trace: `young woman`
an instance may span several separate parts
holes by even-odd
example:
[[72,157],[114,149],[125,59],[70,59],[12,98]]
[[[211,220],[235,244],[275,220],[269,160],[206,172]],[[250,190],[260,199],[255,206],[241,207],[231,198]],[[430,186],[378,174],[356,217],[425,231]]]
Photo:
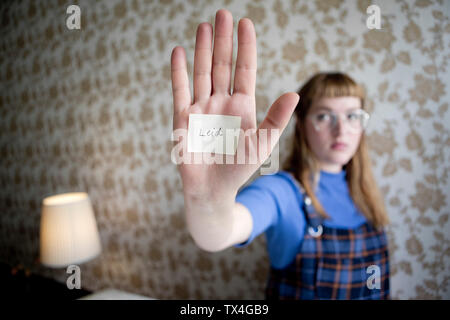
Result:
[[263,121],[257,129],[255,108],[256,50],[256,38],[252,21],[241,18],[238,28],[238,50],[233,91],[231,91],[232,41],[233,19],[227,10],[219,10],[216,15],[214,41],[212,48],[213,29],[209,23],[200,24],[197,31],[194,64],[194,100],[191,101],[184,49],[176,47],[172,54],[172,82],[174,102],[174,129],[187,128],[189,113],[233,115],[240,116],[242,130],[256,129],[245,147],[247,154],[256,153],[260,129],[278,129],[281,135],[295,109],[296,121],[294,148],[283,169],[274,175],[261,176],[241,190],[245,183],[267,158],[269,153],[259,158],[257,164],[238,164],[235,157],[227,155],[227,164],[198,164],[182,163],[178,165],[182,180],[188,229],[197,245],[204,250],[215,252],[232,246],[243,247],[265,231],[271,267],[265,296],[270,299],[389,299],[389,267],[387,241],[383,228],[388,222],[382,199],[372,175],[364,134],[369,117],[364,108],[364,93],[361,87],[343,73],[321,73],[311,78],[298,93],[286,93],[274,102]]

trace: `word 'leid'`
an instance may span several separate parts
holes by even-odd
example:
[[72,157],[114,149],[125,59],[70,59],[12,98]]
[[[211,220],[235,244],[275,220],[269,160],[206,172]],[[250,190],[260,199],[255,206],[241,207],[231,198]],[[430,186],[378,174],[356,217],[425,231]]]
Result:
[[188,135],[188,152],[212,153],[221,154],[234,155],[236,152],[241,122],[241,116],[235,116],[212,114],[189,114]]
[[217,128],[207,129],[209,130],[200,129],[199,137],[200,136],[211,136],[215,137],[219,136],[223,136],[223,129],[221,128],[215,129]]

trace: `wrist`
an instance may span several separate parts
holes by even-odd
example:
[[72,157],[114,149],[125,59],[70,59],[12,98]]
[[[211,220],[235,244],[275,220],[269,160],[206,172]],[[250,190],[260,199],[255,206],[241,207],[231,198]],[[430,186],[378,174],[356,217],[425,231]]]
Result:
[[213,212],[231,209],[234,205],[237,192],[225,192],[227,193],[211,194],[189,194],[185,193],[184,198],[185,206],[186,210],[195,209],[195,211],[204,211]]

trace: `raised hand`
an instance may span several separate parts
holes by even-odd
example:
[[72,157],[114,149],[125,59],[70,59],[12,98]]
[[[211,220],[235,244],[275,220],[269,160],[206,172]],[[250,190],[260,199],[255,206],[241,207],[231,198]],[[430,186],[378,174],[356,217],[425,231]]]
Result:
[[268,152],[258,158],[257,163],[238,164],[236,156],[226,155],[223,164],[194,164],[182,163],[178,165],[182,180],[185,200],[192,198],[203,199],[219,199],[224,196],[233,199],[239,189],[264,162],[270,154],[287,124],[294,110],[299,98],[296,93],[286,93],[276,100],[270,108],[267,115],[258,128],[256,122],[255,95],[255,88],[257,64],[256,36],[252,21],[246,18],[240,20],[238,27],[238,50],[235,70],[233,90],[231,85],[233,50],[233,19],[231,13],[226,10],[219,10],[216,14],[215,22],[214,47],[212,43],[213,39],[213,27],[208,23],[203,23],[198,26],[196,40],[194,62],[194,92],[192,101],[186,64],[186,56],[183,47],[175,47],[172,52],[171,67],[174,112],[173,123],[173,129],[188,129],[189,113],[230,115],[241,116],[241,130],[254,129],[252,133],[246,142],[243,136],[239,136],[239,144],[245,143],[245,150],[248,158],[258,152],[258,146],[261,129],[278,129],[275,137],[270,139],[270,130]]

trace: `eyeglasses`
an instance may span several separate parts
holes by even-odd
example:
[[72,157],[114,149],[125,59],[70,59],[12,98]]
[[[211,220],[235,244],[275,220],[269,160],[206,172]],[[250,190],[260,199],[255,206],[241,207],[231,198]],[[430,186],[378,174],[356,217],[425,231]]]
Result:
[[335,128],[337,124],[338,116],[341,118],[344,117],[343,122],[347,124],[349,129],[353,133],[358,133],[364,130],[367,126],[370,116],[367,112],[362,109],[357,109],[346,113],[337,115],[336,113],[329,111],[320,111],[316,113],[312,114],[308,116],[311,120],[316,131],[331,130]]

